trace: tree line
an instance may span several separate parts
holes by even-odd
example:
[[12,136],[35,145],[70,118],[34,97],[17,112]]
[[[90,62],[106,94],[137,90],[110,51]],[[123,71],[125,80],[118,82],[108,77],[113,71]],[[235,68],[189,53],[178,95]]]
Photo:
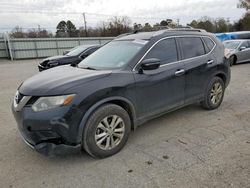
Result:
[[142,23],[132,23],[130,18],[126,16],[120,17],[112,17],[107,21],[103,21],[99,23],[96,27],[86,27],[88,28],[81,27],[77,28],[71,20],[66,21],[62,20],[57,25],[55,35],[44,28],[32,29],[27,30],[29,31],[24,32],[22,28],[18,26],[13,29],[11,33],[11,37],[18,38],[34,38],[57,37],[112,37],[117,36],[124,33],[131,32],[136,30],[145,31],[153,31],[158,30],[163,28],[167,28],[186,27],[186,26],[195,28],[204,29],[209,32],[218,33],[224,32],[243,31],[250,30],[250,0],[239,0],[238,8],[244,8],[247,12],[237,21],[231,23],[229,19],[226,19],[222,17],[214,19],[206,16],[201,18],[197,20],[193,20],[185,26],[179,25],[179,23],[174,21],[171,19],[166,19],[152,25],[149,23],[140,24]]

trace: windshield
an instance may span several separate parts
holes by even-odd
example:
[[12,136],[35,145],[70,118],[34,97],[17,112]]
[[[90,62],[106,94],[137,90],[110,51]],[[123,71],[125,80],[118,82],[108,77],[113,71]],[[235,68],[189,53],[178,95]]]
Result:
[[133,41],[113,41],[107,44],[96,51],[96,52],[89,56],[81,62],[78,66],[78,67],[82,68],[103,69],[113,69],[120,68],[128,64],[129,62],[139,51],[147,42],[148,41],[140,40],[135,40]]
[[239,46],[240,42],[241,41],[228,41],[224,42],[224,44],[225,48],[231,49],[235,49]]
[[66,54],[68,56],[75,56],[79,55],[90,46],[78,46],[80,47],[76,47],[71,50],[71,51]]

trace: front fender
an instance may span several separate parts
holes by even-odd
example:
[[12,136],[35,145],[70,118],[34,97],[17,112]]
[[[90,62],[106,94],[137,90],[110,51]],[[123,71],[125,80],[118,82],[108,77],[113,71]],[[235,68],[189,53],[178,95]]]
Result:
[[136,115],[135,108],[132,102],[126,98],[118,96],[112,96],[114,97],[109,97],[101,100],[97,102],[88,109],[84,115],[79,125],[77,140],[79,144],[80,143],[82,142],[82,137],[85,125],[87,121],[90,116],[95,110],[101,106],[106,103],[112,103],[112,101],[119,101],[124,102],[128,105],[129,105],[132,115],[132,121],[131,119],[133,126],[134,124],[134,129],[136,126]]

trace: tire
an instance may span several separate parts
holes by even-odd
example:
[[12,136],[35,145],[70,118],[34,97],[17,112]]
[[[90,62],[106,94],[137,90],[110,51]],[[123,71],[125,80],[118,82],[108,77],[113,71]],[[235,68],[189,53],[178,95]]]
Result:
[[236,57],[234,55],[229,57],[230,66],[232,66],[236,64]]
[[92,156],[96,158],[103,158],[108,157],[117,153],[124,147],[128,139],[131,128],[131,123],[130,118],[126,110],[119,106],[114,104],[105,104],[97,109],[89,118],[84,129],[83,134],[82,143],[84,150]]
[[225,88],[225,85],[222,79],[216,76],[217,77],[212,78],[209,83],[207,87],[204,95],[204,99],[201,103],[202,107],[208,110],[212,110],[218,108],[221,104],[223,100]]

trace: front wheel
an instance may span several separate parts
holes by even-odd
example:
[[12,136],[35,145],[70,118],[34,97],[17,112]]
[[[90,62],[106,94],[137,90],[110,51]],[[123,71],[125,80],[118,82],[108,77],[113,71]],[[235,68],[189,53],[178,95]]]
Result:
[[223,100],[225,88],[225,85],[222,79],[218,77],[214,77],[209,83],[206,90],[204,95],[204,99],[201,103],[201,104],[205,109],[212,110],[218,108],[221,104]]
[[235,65],[236,61],[236,57],[233,55],[234,56],[230,56],[229,59],[230,66],[231,66]]
[[127,142],[131,128],[130,118],[126,110],[119,106],[114,104],[106,104],[97,109],[90,117],[87,122],[84,130],[82,143],[85,150],[87,152],[92,156],[98,158],[104,158],[115,154],[121,150]]

